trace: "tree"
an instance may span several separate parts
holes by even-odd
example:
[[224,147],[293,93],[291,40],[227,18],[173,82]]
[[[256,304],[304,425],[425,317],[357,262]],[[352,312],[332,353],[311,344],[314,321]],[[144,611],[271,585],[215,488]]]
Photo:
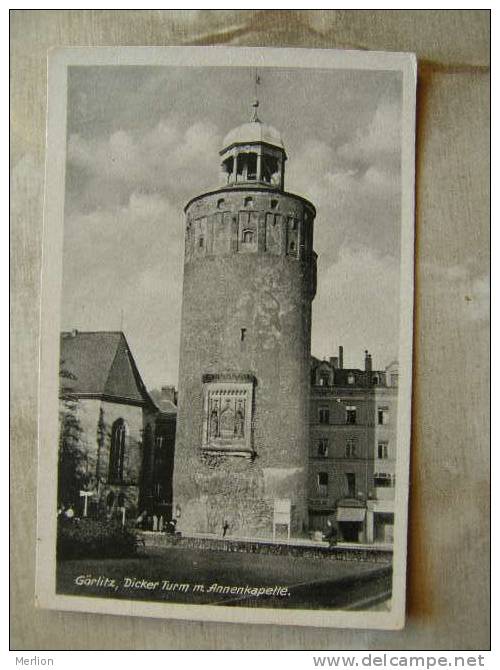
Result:
[[80,499],[79,491],[85,488],[88,479],[86,451],[82,442],[82,429],[78,417],[78,399],[73,390],[72,383],[77,377],[66,367],[64,362],[61,358],[60,365],[60,381],[59,440],[58,469],[58,504],[66,504],[77,505]]

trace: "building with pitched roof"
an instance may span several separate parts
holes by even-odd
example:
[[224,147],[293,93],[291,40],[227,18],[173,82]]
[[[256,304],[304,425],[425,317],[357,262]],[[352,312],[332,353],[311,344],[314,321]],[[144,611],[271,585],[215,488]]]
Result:
[[[120,332],[79,332],[75,330],[61,333],[60,355],[61,375],[60,393],[62,409],[60,459],[65,459],[66,467],[59,467],[64,476],[59,478],[59,502],[79,506],[79,501],[74,499],[78,488],[92,492],[87,506],[99,508],[110,515],[118,508],[126,507],[131,515],[147,505],[151,507],[155,501],[153,480],[156,439],[162,435],[162,421],[174,411],[164,412],[157,406],[145,387],[124,334]],[[71,432],[64,431],[64,421],[71,417]]]

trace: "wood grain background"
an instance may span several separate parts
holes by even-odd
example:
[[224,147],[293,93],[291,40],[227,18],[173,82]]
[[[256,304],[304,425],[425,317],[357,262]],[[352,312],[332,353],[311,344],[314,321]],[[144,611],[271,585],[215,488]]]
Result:
[[[11,576],[11,648],[19,650],[77,649],[429,649],[480,650],[489,647],[489,335],[488,312],[489,242],[489,12],[485,10],[304,11],[294,10],[215,10],[165,11],[17,10],[11,12],[11,224],[12,298],[11,473],[12,477]],[[413,427],[408,585],[408,622],[404,631],[388,632],[185,622],[35,610],[34,603],[36,505],[38,342],[45,133],[47,50],[54,46],[160,45],[221,44],[256,46],[290,46],[415,51],[419,61],[417,168],[416,288]]]

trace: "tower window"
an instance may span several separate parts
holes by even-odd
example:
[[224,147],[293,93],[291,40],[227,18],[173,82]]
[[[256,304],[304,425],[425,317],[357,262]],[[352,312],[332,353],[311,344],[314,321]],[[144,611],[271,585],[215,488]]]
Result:
[[250,230],[247,230],[243,232],[243,243],[248,244],[252,244],[254,240],[254,232]]
[[276,199],[272,199],[271,202],[271,207],[272,209],[276,209],[278,206],[278,200]]
[[249,196],[244,199],[244,206],[247,207],[252,207],[253,205],[253,198],[250,196]]
[[200,237],[198,241],[198,244],[199,248],[203,248],[204,246],[204,238],[202,237]]
[[224,198],[222,198],[217,201],[217,207],[218,209],[222,209],[224,206],[225,202]]
[[240,341],[243,342],[245,340],[246,332],[247,329],[245,328],[241,328],[240,333]]
[[223,165],[223,170],[227,173],[228,181],[231,176],[233,172],[234,166],[234,158],[231,156],[224,161],[222,165]]
[[264,155],[262,158],[262,180],[268,183],[275,182],[276,178],[279,168],[278,160],[274,157],[269,155]]

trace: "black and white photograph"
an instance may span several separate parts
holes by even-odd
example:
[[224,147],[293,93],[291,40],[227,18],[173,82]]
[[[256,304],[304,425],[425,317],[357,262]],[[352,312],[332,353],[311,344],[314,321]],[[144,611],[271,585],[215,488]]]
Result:
[[404,627],[412,369],[415,103],[416,65],[413,54],[287,49],[176,47],[60,49],[49,54],[48,137],[42,286],[41,389],[39,461],[37,599],[41,607],[171,618],[388,629]]

